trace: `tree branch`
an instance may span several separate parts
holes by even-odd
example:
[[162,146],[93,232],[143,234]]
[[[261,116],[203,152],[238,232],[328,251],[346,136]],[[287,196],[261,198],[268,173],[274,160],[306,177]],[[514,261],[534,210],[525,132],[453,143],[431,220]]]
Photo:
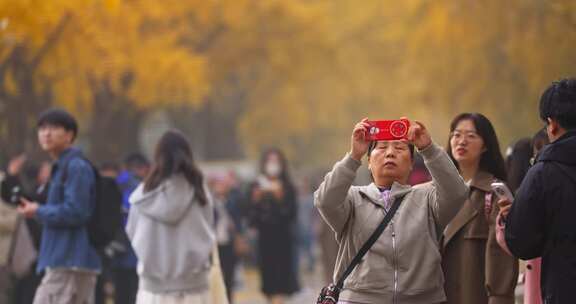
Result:
[[219,24],[218,26],[204,36],[194,47],[195,52],[199,53],[203,53],[207,51],[213,44],[216,39],[226,30],[226,26],[222,24]]
[[43,58],[58,40],[69,22],[72,18],[72,14],[67,11],[62,17],[52,32],[48,35],[46,40],[44,44],[38,51],[31,61],[30,65],[32,69],[35,69],[39,64]]

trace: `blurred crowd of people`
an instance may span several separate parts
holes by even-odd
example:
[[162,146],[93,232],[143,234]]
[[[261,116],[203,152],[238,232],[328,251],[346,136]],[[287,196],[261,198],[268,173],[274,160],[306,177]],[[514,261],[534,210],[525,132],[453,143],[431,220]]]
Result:
[[[36,292],[46,279],[46,273],[62,267],[94,273],[93,303],[137,303],[139,286],[144,281],[138,272],[139,258],[134,246],[138,241],[137,225],[128,228],[131,207],[149,199],[150,194],[133,193],[152,176],[159,166],[166,166],[155,188],[161,187],[175,175],[182,174],[175,163],[177,158],[185,159],[196,168],[188,142],[180,131],[168,131],[158,143],[153,162],[139,152],[128,154],[121,163],[109,161],[96,166],[86,159],[80,150],[72,146],[79,127],[73,116],[60,109],[52,109],[40,115],[38,127],[40,145],[52,156],[52,160],[33,160],[22,154],[11,158],[1,176],[1,207],[6,217],[0,220],[7,228],[2,235],[7,240],[3,249],[5,262],[0,275],[3,283],[0,294],[3,303],[41,303]],[[207,220],[213,228],[214,243],[217,247],[222,275],[228,301],[233,304],[235,287],[242,282],[242,276],[237,270],[242,267],[257,269],[261,276],[261,291],[273,303],[283,303],[284,299],[300,290],[300,265],[305,264],[304,270],[311,273],[316,270],[317,249],[314,243],[319,232],[328,247],[337,247],[333,236],[322,222],[313,206],[313,192],[316,186],[307,177],[296,183],[290,175],[287,160],[280,150],[272,149],[263,153],[253,178],[241,180],[234,171],[226,168],[205,176],[197,169],[196,174],[206,186],[206,199],[213,208],[213,214]],[[49,190],[55,179],[58,188],[65,187],[68,180],[53,171],[72,170],[67,163],[74,157],[85,161],[86,169],[95,169],[92,192],[99,197],[90,200],[118,207],[121,220],[114,235],[104,247],[95,249],[99,262],[92,265],[81,260],[68,268],[65,253],[60,261],[49,261],[37,266],[42,253],[43,226],[58,225],[57,223],[44,223],[38,214],[38,209],[49,204]],[[85,195],[67,197],[66,190],[52,203],[66,205],[60,212],[69,213],[75,199],[86,199]],[[327,280],[333,266],[329,263],[325,266]],[[145,241],[157,246],[150,234]],[[34,206],[35,211],[25,211],[24,206]],[[75,250],[77,245],[68,245],[64,250]],[[18,221],[18,211],[26,217]],[[87,289],[74,284],[69,288]],[[16,264],[21,265],[17,272]],[[171,136],[177,139],[165,139]],[[86,298],[86,294],[77,296]]]
[[[242,281],[241,269],[253,267],[260,274],[261,290],[270,304],[281,304],[304,287],[303,272],[321,272],[325,284],[338,281],[360,247],[397,200],[400,206],[392,222],[340,288],[342,292],[338,303],[514,303],[517,281],[524,282],[525,304],[573,302],[569,289],[576,281],[573,212],[575,172],[576,80],[568,79],[552,84],[541,98],[540,116],[547,126],[534,135],[516,141],[503,156],[497,134],[489,119],[480,113],[461,113],[449,124],[449,139],[444,149],[435,143],[423,123],[413,122],[405,141],[369,141],[366,136],[368,121],[363,119],[353,129],[350,152],[322,179],[320,174],[292,174],[287,158],[279,148],[263,151],[252,179],[242,179],[231,169],[204,175],[193,155],[193,150],[184,134],[177,130],[166,131],[157,143],[152,160],[140,153],[129,153],[122,162],[91,163],[74,144],[79,127],[74,116],[59,108],[46,111],[38,118],[38,142],[51,160],[30,159],[24,154],[12,157],[0,176],[0,303],[120,303],[217,303],[215,285],[221,283],[226,303],[234,303],[234,295]],[[517,198],[506,198],[494,192],[493,182],[504,182]],[[518,258],[529,261],[519,271]],[[360,168],[365,156],[368,165],[363,174]]]

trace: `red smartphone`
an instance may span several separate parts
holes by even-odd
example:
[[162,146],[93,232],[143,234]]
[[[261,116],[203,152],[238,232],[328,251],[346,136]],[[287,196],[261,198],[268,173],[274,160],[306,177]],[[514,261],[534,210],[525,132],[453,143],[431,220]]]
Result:
[[390,140],[394,140],[407,139],[407,136],[410,125],[410,121],[406,119],[401,119],[397,120],[390,120],[368,121],[368,123],[370,126],[366,133],[367,137],[367,140],[371,141]]

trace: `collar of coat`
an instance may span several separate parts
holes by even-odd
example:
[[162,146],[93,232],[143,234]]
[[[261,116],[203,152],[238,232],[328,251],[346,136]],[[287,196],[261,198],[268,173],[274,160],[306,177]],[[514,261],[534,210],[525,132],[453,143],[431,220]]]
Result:
[[493,174],[483,171],[478,171],[476,175],[474,176],[470,182],[470,187],[476,188],[485,192],[490,192],[492,191],[491,187],[491,183],[493,183],[495,179],[494,178]]
[[[375,204],[383,208],[385,207],[384,202],[381,197],[381,192],[379,188],[373,183],[366,186],[361,187],[359,191],[361,196]],[[412,187],[409,185],[405,185],[395,182],[394,181],[391,188],[390,199],[393,201],[399,197],[403,196],[412,190]]]
[[[484,209],[485,195],[486,192],[491,192],[491,184],[495,179],[492,174],[482,171],[478,171],[474,178],[470,182],[470,190],[468,199],[464,203],[459,211],[454,218],[453,218],[445,229],[443,236],[443,245],[444,247],[452,240],[455,235],[473,219],[477,216],[481,215],[483,216]],[[482,204],[473,204],[470,199],[474,197],[476,201],[481,200]],[[480,192],[476,191],[480,189]]]

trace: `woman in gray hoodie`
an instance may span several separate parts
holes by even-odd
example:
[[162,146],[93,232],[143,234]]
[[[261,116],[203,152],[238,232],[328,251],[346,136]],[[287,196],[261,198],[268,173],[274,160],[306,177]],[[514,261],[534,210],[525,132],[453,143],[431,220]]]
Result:
[[189,144],[182,133],[178,131],[168,131],[161,138],[156,148],[153,168],[149,175],[130,197],[131,206],[127,227],[127,232],[138,258],[139,289],[137,299],[138,304],[174,303],[199,304],[208,304],[208,275],[211,263],[211,253],[215,242],[213,227],[213,204],[208,192],[204,186],[203,175],[195,164]]
[[[444,229],[465,201],[468,189],[455,166],[445,152],[433,142],[425,126],[415,121],[408,131],[407,140],[393,140],[371,141],[366,136],[371,126],[366,119],[358,123],[353,130],[350,152],[335,165],[315,194],[315,204],[323,218],[335,233],[339,247],[334,276],[336,282],[359,250],[389,211],[396,200],[401,202],[390,223],[344,283],[339,300],[339,304],[436,304],[446,301],[440,253],[440,239]],[[423,158],[433,180],[429,183],[413,186],[407,185],[411,169],[414,146]],[[373,181],[369,186],[352,186],[364,155],[368,156],[368,165]]]

